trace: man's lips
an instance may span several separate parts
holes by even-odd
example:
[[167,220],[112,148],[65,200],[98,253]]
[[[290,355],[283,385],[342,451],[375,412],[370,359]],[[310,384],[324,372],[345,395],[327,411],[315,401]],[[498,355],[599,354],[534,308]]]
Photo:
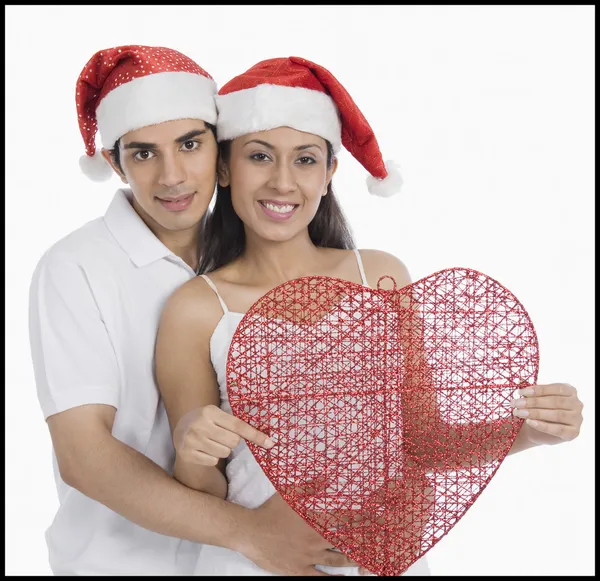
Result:
[[164,208],[170,211],[182,211],[186,209],[191,203],[195,192],[194,192],[180,196],[174,197],[157,197],[158,200]]
[[177,196],[156,196],[159,200],[173,202],[181,200],[190,196],[194,194],[196,192],[189,192],[191,193],[184,194]]

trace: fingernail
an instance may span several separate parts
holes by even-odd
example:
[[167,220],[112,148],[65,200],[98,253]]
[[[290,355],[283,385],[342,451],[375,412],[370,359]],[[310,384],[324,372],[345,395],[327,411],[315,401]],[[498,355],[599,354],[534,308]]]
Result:
[[527,388],[519,389],[518,392],[520,395],[525,396],[529,396],[534,395],[534,389],[530,387]]
[[539,422],[535,420],[531,419],[527,419],[526,422],[528,424],[533,427],[534,427],[538,426]]
[[267,437],[265,440],[264,444],[266,448],[270,449],[271,448],[275,445],[275,442],[271,439]]
[[521,408],[519,407],[524,407],[526,404],[525,400],[521,399],[514,399],[511,401],[511,405],[514,407]]
[[515,409],[512,414],[518,417],[524,418],[529,416],[529,414],[528,410],[522,409]]

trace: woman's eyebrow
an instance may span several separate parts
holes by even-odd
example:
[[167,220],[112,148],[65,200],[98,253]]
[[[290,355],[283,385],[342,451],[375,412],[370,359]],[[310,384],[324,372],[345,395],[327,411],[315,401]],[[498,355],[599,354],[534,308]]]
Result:
[[261,140],[255,140],[250,140],[243,145],[245,146],[251,143],[257,143],[266,147],[272,150],[274,149],[274,146],[273,145]]
[[317,144],[308,144],[304,145],[298,146],[295,148],[294,149],[298,151],[308,149],[312,147],[316,147],[322,151],[324,150]]
[[[254,139],[249,141],[244,144],[245,146],[251,143],[257,143],[266,147],[271,150],[274,150],[275,148],[273,145],[265,141]],[[323,151],[323,149],[317,144],[304,144],[306,145],[301,145],[294,148],[295,152],[296,151],[304,150],[312,147],[316,147]]]

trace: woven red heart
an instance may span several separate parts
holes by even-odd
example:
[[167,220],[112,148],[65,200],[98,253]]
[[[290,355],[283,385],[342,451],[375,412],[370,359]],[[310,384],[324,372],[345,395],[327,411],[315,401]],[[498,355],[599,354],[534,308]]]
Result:
[[227,364],[228,392],[233,414],[276,438],[277,444],[270,451],[248,444],[262,470],[291,507],[327,540],[368,570],[379,575],[399,575],[449,532],[488,484],[508,452],[523,422],[513,417],[510,404],[515,388],[536,384],[538,368],[538,345],[532,322],[515,296],[491,277],[469,269],[456,268],[440,271],[398,290],[373,289],[339,279],[315,276],[293,280],[274,288],[254,304],[241,321],[232,339]]

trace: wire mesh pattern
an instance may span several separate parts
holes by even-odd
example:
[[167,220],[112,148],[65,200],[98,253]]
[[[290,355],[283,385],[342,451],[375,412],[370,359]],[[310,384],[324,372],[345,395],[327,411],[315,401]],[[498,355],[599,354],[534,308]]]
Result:
[[277,444],[269,451],[247,443],[262,470],[289,505],[326,539],[369,571],[379,575],[399,575],[447,534],[486,487],[511,447],[523,421],[513,417],[510,405],[515,389],[536,384],[539,358],[536,333],[526,311],[512,293],[487,275],[465,268],[444,269],[399,290],[380,278],[377,290],[336,278],[313,276],[292,280],[273,289],[254,304],[241,321],[233,337],[227,361],[227,387],[233,414],[275,438]]

